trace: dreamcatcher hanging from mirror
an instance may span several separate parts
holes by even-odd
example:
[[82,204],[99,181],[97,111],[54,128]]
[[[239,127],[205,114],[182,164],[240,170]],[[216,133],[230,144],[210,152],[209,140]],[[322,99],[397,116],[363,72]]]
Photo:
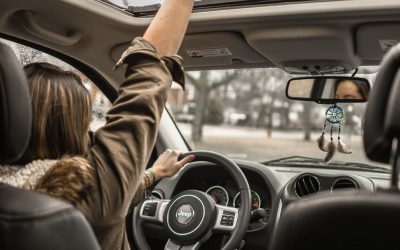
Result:
[[[342,126],[344,119],[344,110],[340,107],[336,105],[329,106],[325,113],[325,119],[323,127],[323,131],[317,142],[318,142],[319,149],[327,153],[324,159],[325,162],[329,162],[333,157],[337,151],[341,153],[348,154],[352,154],[352,149],[345,144],[341,139],[341,132]],[[330,141],[326,144],[325,134],[329,125],[330,133]],[[336,143],[334,137],[335,127],[337,127],[338,135]]]

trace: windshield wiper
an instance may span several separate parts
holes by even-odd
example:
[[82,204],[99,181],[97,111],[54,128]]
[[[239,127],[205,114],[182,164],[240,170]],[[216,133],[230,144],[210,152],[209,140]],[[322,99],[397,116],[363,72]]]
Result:
[[391,173],[390,169],[382,166],[379,166],[362,163],[352,162],[335,162],[325,163],[320,159],[308,157],[296,156],[287,157],[276,159],[269,161],[262,162],[263,165],[270,166],[275,166],[298,167],[315,167],[329,169],[355,170],[360,171],[371,171],[383,173]]
[[321,163],[323,161],[320,159],[310,157],[296,156],[292,156],[288,157],[285,157],[272,160],[263,162],[261,163],[265,165],[270,165],[275,163],[279,163],[286,162],[284,163],[295,162],[317,162]]
[[[340,165],[344,165],[346,169],[350,168],[355,169],[371,171],[386,173],[391,173],[391,169],[386,167],[373,165],[363,163],[353,162],[349,162],[347,163],[343,163]],[[338,165],[338,163],[335,164]]]

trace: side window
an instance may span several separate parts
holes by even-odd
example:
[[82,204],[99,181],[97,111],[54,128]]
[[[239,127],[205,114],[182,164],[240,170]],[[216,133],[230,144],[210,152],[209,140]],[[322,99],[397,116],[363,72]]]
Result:
[[67,63],[59,59],[41,51],[16,43],[6,40],[0,38],[0,42],[4,43],[11,47],[19,60],[24,65],[36,62],[45,62],[56,65],[65,70],[72,71],[81,77],[85,87],[89,90],[92,101],[92,115],[91,130],[94,131],[101,127],[105,124],[105,116],[107,112],[111,106],[111,104],[107,98],[98,88],[93,82],[82,73],[78,70]]

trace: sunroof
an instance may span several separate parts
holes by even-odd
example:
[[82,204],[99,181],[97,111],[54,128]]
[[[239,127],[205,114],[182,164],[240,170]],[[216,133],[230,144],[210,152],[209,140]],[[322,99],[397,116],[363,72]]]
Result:
[[[196,0],[195,4],[194,11],[203,11],[219,9],[226,8],[231,8],[251,6],[270,4],[301,2],[303,2],[332,1],[330,0]],[[105,2],[106,2],[118,7],[122,8],[131,13],[135,16],[150,16],[155,14],[161,5],[164,0],[99,0]]]

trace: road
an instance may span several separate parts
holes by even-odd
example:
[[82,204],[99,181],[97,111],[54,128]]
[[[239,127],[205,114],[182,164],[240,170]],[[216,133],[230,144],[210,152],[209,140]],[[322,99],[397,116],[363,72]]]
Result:
[[[204,126],[203,134],[203,138],[201,142],[194,143],[190,140],[191,128],[190,124],[178,123],[182,133],[194,147],[196,149],[210,150],[222,153],[236,159],[243,159],[255,161],[269,160],[283,157],[294,156],[303,156],[308,157],[323,158],[325,153],[319,150],[316,141],[320,134],[314,131],[311,135],[311,141],[304,141],[304,132],[300,131],[272,131],[272,137],[268,138],[266,130],[253,128],[225,126],[216,126],[208,125]],[[334,160],[349,162],[354,162],[371,163],[366,157],[363,149],[361,136],[352,135],[350,139],[347,135],[342,135],[342,140],[352,147],[353,153],[348,155],[340,153],[336,153]]]

